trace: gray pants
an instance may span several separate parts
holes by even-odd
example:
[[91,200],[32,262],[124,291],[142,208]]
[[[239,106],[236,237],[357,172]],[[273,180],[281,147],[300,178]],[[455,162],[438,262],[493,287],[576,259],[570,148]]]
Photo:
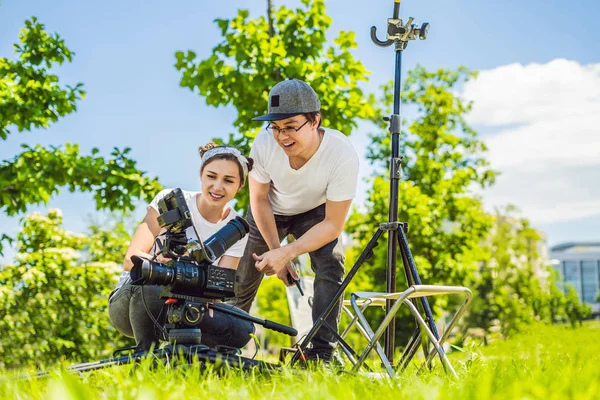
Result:
[[[312,269],[316,275],[314,283],[314,296],[312,308],[312,318],[314,322],[328,306],[343,281],[344,273],[344,255],[340,237],[321,248],[309,253]],[[256,269],[252,253],[260,255],[268,251],[268,247],[257,227],[250,209],[246,218],[250,228],[248,243],[237,270],[238,282],[236,286],[237,306],[246,311],[250,309],[264,274]],[[290,233],[294,238],[299,238],[315,225],[324,220],[325,216],[325,204],[301,214],[289,216],[274,215],[280,242]],[[337,341],[331,333],[323,327],[317,333],[312,341],[313,350],[329,352],[335,347]],[[343,297],[325,320],[333,329],[338,328]]]
[[[149,351],[153,344],[157,349],[159,340],[164,338],[150,317],[142,301],[142,289],[145,303],[148,309],[161,326],[165,324],[167,307],[164,298],[160,298],[160,294],[165,288],[161,286],[149,285],[131,285],[131,281],[127,280],[121,287],[110,293],[108,311],[110,320],[117,330],[127,336],[135,338],[137,348],[141,351]],[[242,348],[250,339],[250,334],[254,333],[255,327],[251,322],[214,310],[212,318],[206,312],[197,328],[201,329],[201,343],[210,347],[221,345]]]

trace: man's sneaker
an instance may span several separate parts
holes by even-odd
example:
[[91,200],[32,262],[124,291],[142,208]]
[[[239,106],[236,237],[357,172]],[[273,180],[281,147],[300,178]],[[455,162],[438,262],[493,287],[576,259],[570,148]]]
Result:
[[344,364],[341,358],[336,351],[327,350],[316,350],[311,348],[306,350],[300,359],[300,365],[307,368],[317,367],[319,365],[323,365],[339,369],[343,369]]

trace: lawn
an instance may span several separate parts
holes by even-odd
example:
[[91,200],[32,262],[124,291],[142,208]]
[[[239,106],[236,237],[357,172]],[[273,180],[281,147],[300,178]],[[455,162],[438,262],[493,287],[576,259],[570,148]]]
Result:
[[474,347],[452,353],[452,359],[460,379],[454,380],[444,374],[440,367],[417,376],[413,368],[394,379],[376,379],[344,373],[336,374],[324,369],[313,371],[286,370],[281,373],[270,375],[232,371],[218,373],[214,370],[201,370],[196,366],[183,369],[151,368],[147,365],[133,369],[129,366],[115,367],[79,376],[57,373],[50,378],[31,381],[10,379],[13,373],[4,371],[0,385],[0,397],[15,399],[82,399],[105,398],[140,399],[190,399],[201,398],[259,399],[270,398],[293,399],[329,399],[333,398],[370,400],[376,398],[445,399],[600,399],[600,323],[591,322],[578,329],[561,326],[535,326],[526,332],[505,341],[497,341],[486,347]]

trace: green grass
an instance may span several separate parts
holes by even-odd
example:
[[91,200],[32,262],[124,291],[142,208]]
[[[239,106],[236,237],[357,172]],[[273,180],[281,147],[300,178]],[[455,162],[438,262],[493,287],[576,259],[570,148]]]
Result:
[[454,380],[444,374],[440,367],[417,376],[412,369],[393,379],[375,379],[364,376],[354,376],[346,373],[336,374],[326,370],[308,371],[288,370],[270,376],[229,370],[219,374],[215,370],[201,371],[196,365],[183,369],[154,368],[144,365],[134,370],[129,366],[116,367],[79,376],[57,373],[51,378],[31,381],[20,381],[10,378],[14,373],[4,371],[0,385],[0,398],[23,399],[82,399],[105,398],[136,399],[224,399],[259,399],[270,398],[293,399],[329,399],[333,398],[370,400],[378,398],[443,399],[600,399],[600,324],[594,322],[575,330],[565,327],[535,326],[528,332],[505,341],[497,341],[487,347],[472,348],[462,353],[452,353],[453,364],[460,376],[459,380]]

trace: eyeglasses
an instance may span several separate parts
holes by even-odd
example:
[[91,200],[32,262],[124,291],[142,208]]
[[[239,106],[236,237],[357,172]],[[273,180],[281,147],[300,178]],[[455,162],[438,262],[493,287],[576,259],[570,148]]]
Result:
[[267,131],[272,134],[277,134],[277,136],[282,133],[286,135],[288,135],[292,133],[292,131],[297,132],[305,126],[310,120],[307,119],[304,123],[297,128],[292,127],[280,128],[273,126],[269,123],[269,124],[266,128]]

